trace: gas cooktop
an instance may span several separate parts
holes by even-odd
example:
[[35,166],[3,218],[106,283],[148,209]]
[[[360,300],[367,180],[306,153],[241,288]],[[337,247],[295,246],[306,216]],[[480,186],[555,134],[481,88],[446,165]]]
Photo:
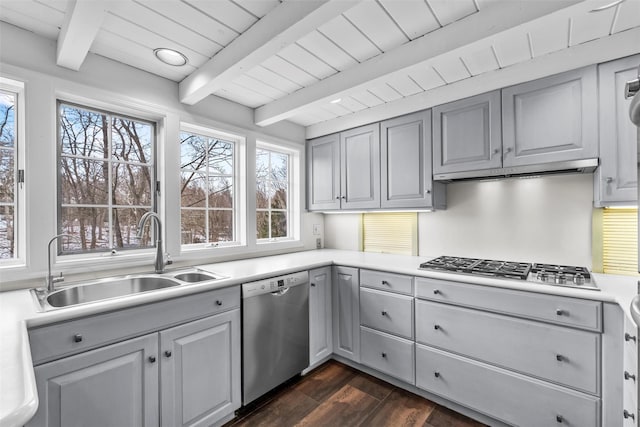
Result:
[[544,284],[594,290],[599,290],[593,282],[591,275],[587,268],[581,267],[536,263],[532,264],[528,263],[469,258],[442,256],[421,264],[419,269],[460,273],[465,274],[513,279]]

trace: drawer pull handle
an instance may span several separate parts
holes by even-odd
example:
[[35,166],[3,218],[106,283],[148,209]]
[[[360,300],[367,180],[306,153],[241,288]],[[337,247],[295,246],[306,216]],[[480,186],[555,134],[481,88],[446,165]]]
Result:
[[566,361],[565,357],[559,354],[556,355],[556,360],[560,362],[564,361],[565,359]]
[[627,371],[625,371],[624,374],[624,379],[627,380],[631,379],[632,380],[635,382],[636,380],[636,376],[633,374],[631,374]]
[[223,304],[221,300],[216,300],[216,305],[218,306],[222,306],[222,304]]
[[625,341],[631,341],[636,342],[636,336],[633,336],[628,333],[625,333]]
[[390,286],[389,282],[385,280],[383,280],[381,281],[382,285],[385,285]]
[[439,378],[440,377],[440,373],[436,371],[435,373],[434,371],[434,374],[435,378]]
[[384,352],[382,352],[381,355],[382,358],[386,358],[387,356],[388,355]]
[[439,330],[440,328],[441,327],[437,324],[435,325],[434,326],[434,330]]
[[149,356],[148,360],[149,360],[150,363],[155,363],[156,361],[156,357],[154,356]]
[[556,418],[557,423],[563,423],[564,419],[561,415],[557,415]]
[[73,338],[73,340],[75,343],[79,343],[83,341],[83,336],[80,334],[75,334]]
[[165,357],[167,357],[168,358],[172,356],[172,352],[170,350],[166,350],[164,353]]
[[433,289],[433,294],[436,295],[440,294],[440,290],[436,289],[434,291]]
[[557,309],[556,311],[556,315],[558,316],[562,316],[566,314],[564,310],[560,309]]
[[623,416],[625,419],[632,418],[630,419],[635,420],[635,416],[634,414],[629,412],[626,410],[624,410],[623,412]]
[[386,310],[382,310],[381,313],[382,316],[384,316],[388,315],[388,312]]

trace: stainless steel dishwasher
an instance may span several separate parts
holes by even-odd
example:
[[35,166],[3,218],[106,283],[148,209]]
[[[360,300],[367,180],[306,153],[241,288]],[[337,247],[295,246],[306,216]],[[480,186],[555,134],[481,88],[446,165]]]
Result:
[[243,351],[243,405],[247,404],[304,370],[309,364],[309,285],[308,272],[304,271],[244,284],[242,285]]

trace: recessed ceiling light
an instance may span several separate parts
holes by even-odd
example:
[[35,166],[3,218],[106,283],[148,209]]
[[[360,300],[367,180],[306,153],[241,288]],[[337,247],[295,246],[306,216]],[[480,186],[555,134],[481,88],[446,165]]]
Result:
[[336,98],[338,99],[331,100],[330,103],[335,104],[339,103],[340,101],[341,103],[341,98]]
[[182,66],[186,64],[187,60],[186,56],[179,52],[175,50],[167,48],[158,48],[153,51],[156,57],[161,61],[166,64],[174,66]]
[[598,12],[603,11],[616,6],[624,2],[626,0],[616,0],[611,3],[595,8],[589,11],[590,12]]

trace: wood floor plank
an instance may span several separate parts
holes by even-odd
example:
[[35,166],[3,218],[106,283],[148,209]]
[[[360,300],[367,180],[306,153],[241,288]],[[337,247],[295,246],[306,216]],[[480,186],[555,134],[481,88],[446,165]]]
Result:
[[380,402],[370,395],[348,384],[335,393],[298,423],[297,426],[340,426],[342,427],[359,426],[365,418]]
[[286,426],[293,426],[319,406],[318,402],[295,389],[296,388],[292,388],[281,393],[267,404],[255,411],[245,418],[233,423],[233,427],[249,427]]
[[400,389],[395,389],[369,416],[362,424],[364,426],[383,426],[406,427],[420,427],[424,426],[427,420],[436,407],[436,404],[421,397]]
[[330,361],[321,369],[315,371],[304,377],[302,381],[294,386],[299,391],[310,397],[318,402],[322,402],[339,390],[355,376],[357,372],[352,368],[338,362]]
[[424,425],[424,427],[485,427],[485,425],[453,411],[447,408],[438,405],[431,414]]
[[395,387],[392,385],[386,382],[364,373],[359,372],[350,380],[348,384],[355,387],[379,400],[382,400],[386,398],[391,394]]

